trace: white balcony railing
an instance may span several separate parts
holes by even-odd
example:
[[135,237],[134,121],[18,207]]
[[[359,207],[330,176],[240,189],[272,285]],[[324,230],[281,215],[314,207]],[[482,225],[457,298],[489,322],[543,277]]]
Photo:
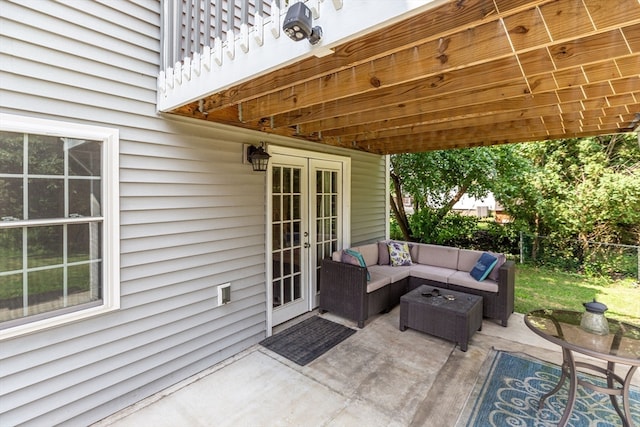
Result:
[[239,36],[248,36],[255,25],[261,25],[271,17],[273,11],[279,12],[281,5],[285,5],[286,0],[164,0],[163,11],[162,57],[161,61],[163,70],[167,69],[189,57],[204,53],[206,47],[213,49],[218,45],[221,51],[228,40],[233,40]]
[[[246,81],[275,69],[311,56],[321,57],[332,53],[335,47],[369,31],[400,21],[443,0],[318,0],[163,0],[161,48],[161,68],[158,78],[158,96],[157,107],[159,111],[167,111]],[[294,42],[284,35],[282,25],[288,8],[299,2],[305,3],[313,15],[313,24],[323,28],[323,36],[320,42],[313,45],[307,42]]]

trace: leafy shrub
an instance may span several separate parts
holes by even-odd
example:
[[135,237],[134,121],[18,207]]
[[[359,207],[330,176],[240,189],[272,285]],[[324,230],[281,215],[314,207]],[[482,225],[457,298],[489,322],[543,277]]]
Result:
[[425,207],[412,215],[409,219],[414,238],[419,242],[446,245],[452,242],[471,238],[478,227],[478,221],[476,217],[466,216],[455,213],[450,213],[440,220],[435,210],[426,208]]

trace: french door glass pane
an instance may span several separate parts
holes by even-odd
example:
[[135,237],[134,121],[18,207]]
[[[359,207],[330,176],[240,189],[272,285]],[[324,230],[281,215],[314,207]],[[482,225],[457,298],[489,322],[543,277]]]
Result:
[[329,170],[317,170],[316,173],[316,242],[316,278],[316,292],[319,292],[319,274],[320,264],[322,259],[330,256],[337,247],[337,238],[338,234],[337,225],[337,199],[338,195],[336,182],[338,177],[338,172]]
[[301,169],[293,167],[272,166],[272,219],[273,241],[272,249],[273,269],[273,280],[272,284],[273,298],[273,306],[278,307],[302,298],[301,261],[302,252],[301,247],[302,242],[301,235],[302,208],[301,181]]

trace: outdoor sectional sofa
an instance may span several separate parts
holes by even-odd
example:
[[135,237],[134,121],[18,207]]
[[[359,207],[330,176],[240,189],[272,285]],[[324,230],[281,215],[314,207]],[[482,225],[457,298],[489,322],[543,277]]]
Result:
[[349,249],[361,254],[367,267],[344,262],[343,251],[335,251],[330,258],[322,259],[320,274],[320,293],[319,308],[320,312],[331,312],[357,322],[358,328],[363,328],[366,320],[373,314],[389,311],[400,302],[400,296],[424,284],[475,295],[483,296],[483,316],[500,321],[505,328],[509,318],[514,309],[514,293],[515,265],[513,261],[506,261],[503,254],[495,254],[500,261],[488,277],[481,281],[474,279],[469,272],[473,269],[483,252],[429,244],[408,243],[410,251],[412,265],[402,266],[393,266],[389,264],[388,240]]

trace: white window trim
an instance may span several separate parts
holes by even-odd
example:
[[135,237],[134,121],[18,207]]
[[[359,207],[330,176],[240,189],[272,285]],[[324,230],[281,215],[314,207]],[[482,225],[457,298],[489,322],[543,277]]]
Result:
[[104,228],[103,237],[103,301],[102,305],[80,310],[14,326],[0,331],[0,340],[27,334],[85,319],[115,310],[120,309],[120,244],[119,221],[119,133],[118,129],[78,124],[74,123],[41,119],[0,113],[0,129],[4,131],[26,133],[82,139],[98,140],[104,142],[103,171],[104,190],[103,195]]

